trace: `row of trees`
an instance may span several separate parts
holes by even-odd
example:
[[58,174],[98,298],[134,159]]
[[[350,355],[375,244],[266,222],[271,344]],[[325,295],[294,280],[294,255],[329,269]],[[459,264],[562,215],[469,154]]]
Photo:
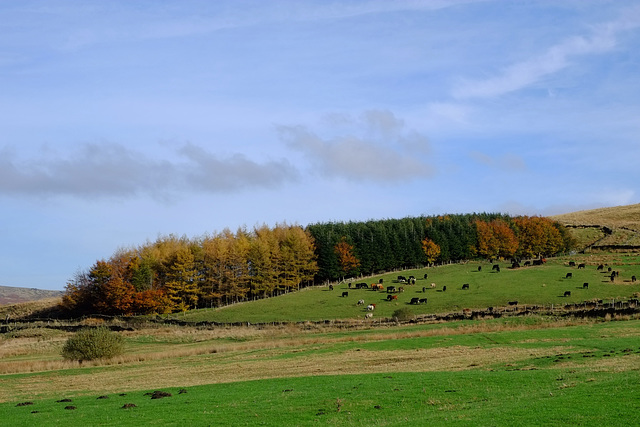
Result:
[[221,233],[196,239],[180,238],[170,235],[136,248],[119,250],[110,259],[97,261],[88,271],[79,271],[67,285],[62,306],[76,314],[101,313],[105,314],[164,313],[187,310],[191,308],[217,306],[252,298],[269,296],[297,289],[301,286],[311,284],[318,269],[315,259],[313,239],[303,228],[284,224],[271,228],[263,226],[249,232],[241,228],[235,233],[226,230]]
[[229,230],[195,239],[171,236],[163,237],[136,248],[119,250],[110,259],[97,261],[89,270],[78,272],[67,285],[63,306],[76,314],[102,313],[106,314],[163,313],[185,310],[192,308],[218,306],[249,299],[266,297],[298,289],[302,286],[404,268],[476,258],[527,257],[550,255],[571,249],[572,241],[564,227],[544,217],[511,217],[499,214],[468,214],[358,222],[313,224],[304,228],[294,225],[261,226],[249,231],[242,229],[233,234]]
[[564,227],[548,218],[523,216],[513,217],[501,214],[488,214],[484,213],[382,220],[378,221],[315,224],[307,227],[315,241],[319,270],[315,280],[332,281],[351,276],[367,275],[399,268],[408,268],[437,263],[444,263],[477,258],[519,257],[523,258],[550,255],[570,250],[574,244],[570,235]]

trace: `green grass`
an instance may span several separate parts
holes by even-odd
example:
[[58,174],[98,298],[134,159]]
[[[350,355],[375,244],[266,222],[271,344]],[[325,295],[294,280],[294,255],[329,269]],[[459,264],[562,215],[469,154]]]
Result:
[[[366,304],[375,303],[374,318],[390,317],[395,310],[408,305],[412,297],[427,298],[428,304],[411,306],[415,314],[439,313],[469,309],[485,309],[489,307],[505,306],[509,301],[516,300],[521,304],[544,305],[575,303],[596,298],[606,300],[627,298],[640,291],[640,281],[633,284],[629,281],[632,275],[640,276],[640,258],[636,255],[616,255],[598,256],[580,255],[571,257],[551,259],[543,266],[527,267],[511,270],[508,262],[497,262],[501,267],[501,273],[491,272],[491,264],[474,262],[403,271],[355,281],[359,282],[376,283],[381,277],[385,285],[404,286],[405,292],[398,295],[398,300],[393,302],[386,301],[387,293],[379,291],[349,289],[346,284],[337,285],[332,292],[328,287],[309,288],[278,297],[238,304],[222,308],[194,310],[173,317],[187,321],[245,322],[258,323],[269,322],[364,318],[366,311],[365,306],[357,306],[357,301],[363,299]],[[595,269],[602,261],[621,273],[613,284],[605,273]],[[404,285],[393,282],[398,275],[413,275],[419,279],[416,285]],[[587,263],[585,270],[567,266],[569,260]],[[465,283],[471,284],[469,290],[460,290]],[[573,278],[565,279],[566,272],[572,272]],[[571,297],[563,297],[565,291],[571,291]],[[581,288],[584,282],[589,283],[589,289]],[[341,297],[343,291],[350,292],[348,297]],[[436,283],[436,289],[430,289],[430,283]],[[446,293],[442,291],[443,286],[447,287]],[[422,279],[426,272],[429,278]],[[476,269],[482,265],[482,272]]]

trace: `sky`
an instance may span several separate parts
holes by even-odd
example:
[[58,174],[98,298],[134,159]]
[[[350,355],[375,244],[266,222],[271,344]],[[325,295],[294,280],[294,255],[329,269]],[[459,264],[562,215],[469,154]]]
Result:
[[170,234],[191,238],[246,227],[356,221],[476,212],[499,212],[514,215],[547,215],[640,202],[640,1],[382,0],[215,0],[81,0],[0,0],[0,285],[62,290],[74,275],[121,249],[140,246]]

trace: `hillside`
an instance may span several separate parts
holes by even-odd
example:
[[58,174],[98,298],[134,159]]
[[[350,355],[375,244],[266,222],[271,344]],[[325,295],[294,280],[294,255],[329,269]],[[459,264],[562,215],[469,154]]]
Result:
[[551,218],[570,228],[578,241],[580,248],[600,250],[640,250],[640,204],[586,210],[553,216]]
[[6,286],[0,286],[0,306],[3,305],[16,304],[52,298],[61,297],[64,293],[61,291],[54,291],[31,288],[12,287]]

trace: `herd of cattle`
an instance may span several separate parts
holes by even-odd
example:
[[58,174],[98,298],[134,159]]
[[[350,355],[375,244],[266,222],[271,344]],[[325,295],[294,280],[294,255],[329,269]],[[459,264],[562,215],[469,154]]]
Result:
[[[405,286],[400,286],[390,285],[385,288],[382,277],[377,283],[369,284],[365,282],[354,283],[348,283],[348,288],[357,290],[368,289],[375,291],[386,291],[386,301],[398,301],[398,294],[405,291]],[[415,285],[417,281],[416,277],[412,275],[407,277],[400,275],[393,282],[400,284]],[[365,304],[364,299],[359,299],[357,305],[366,306],[366,311],[365,318],[369,319],[373,316],[372,312],[376,309],[376,304]],[[428,298],[412,297],[407,304],[414,305],[427,304]],[[523,262],[523,266],[539,265],[543,265],[546,261],[543,257],[535,260]],[[619,275],[619,271],[612,270],[609,266],[606,272],[612,283]],[[577,269],[586,269],[586,263],[576,264],[573,260],[568,263],[569,267],[577,267]],[[422,293],[426,293],[428,289],[437,289],[436,283],[432,283],[428,286],[422,286]],[[512,260],[511,269],[521,268],[519,260]],[[492,272],[500,272],[500,264],[492,264]],[[567,272],[563,279],[573,279],[573,272]],[[470,290],[470,284],[463,283],[460,290]],[[601,264],[597,266],[597,271],[604,271],[606,264]],[[584,282],[581,289],[589,289],[589,282]],[[571,297],[571,291],[564,291],[563,297]],[[349,296],[349,291],[343,291],[341,296],[345,298]],[[512,306],[518,305],[518,301],[509,301],[508,304]],[[448,286],[442,286],[440,292],[446,292]],[[634,274],[631,278],[631,282],[636,282],[636,277]],[[482,272],[482,266],[478,266],[477,270]],[[428,274],[424,274],[423,279],[428,279]],[[330,290],[334,289],[333,285],[329,285]]]

